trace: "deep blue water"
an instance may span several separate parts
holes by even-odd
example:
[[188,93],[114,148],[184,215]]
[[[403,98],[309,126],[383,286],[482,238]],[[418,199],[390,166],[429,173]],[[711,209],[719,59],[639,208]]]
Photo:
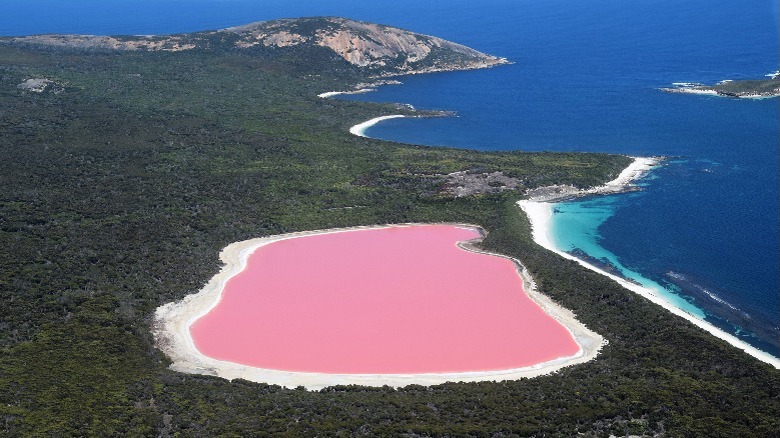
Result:
[[450,39],[514,61],[513,65],[478,71],[435,74],[403,78],[404,85],[382,87],[378,92],[346,97],[357,100],[403,102],[422,108],[454,110],[460,115],[449,119],[391,119],[369,130],[370,136],[404,142],[492,150],[502,149],[587,151],[674,156],[644,180],[642,192],[558,204],[555,223],[557,244],[567,251],[575,247],[599,258],[604,257],[633,277],[656,283],[676,293],[706,314],[708,320],[779,356],[780,328],[778,222],[779,117],[778,99],[745,100],[663,93],[656,89],[674,82],[714,82],[724,79],[759,78],[778,69],[778,1],[684,0],[680,1],[542,0],[355,1],[145,0],[105,1],[38,1],[3,0],[0,35],[48,33],[135,34],[171,33],[221,28],[253,21],[293,16],[334,15],[384,23]]

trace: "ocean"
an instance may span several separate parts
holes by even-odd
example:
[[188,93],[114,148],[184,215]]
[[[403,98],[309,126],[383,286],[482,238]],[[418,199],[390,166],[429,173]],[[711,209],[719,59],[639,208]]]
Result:
[[402,78],[403,85],[384,86],[374,93],[339,97],[353,100],[409,103],[418,108],[457,111],[457,117],[430,119],[390,119],[368,129],[367,136],[415,144],[443,145],[484,150],[583,151],[670,157],[641,182],[642,192],[586,198],[556,204],[553,228],[556,246],[565,251],[578,251],[616,266],[626,277],[662,288],[678,296],[681,303],[713,324],[780,358],[780,256],[778,228],[779,117],[779,99],[748,100],[664,93],[657,89],[678,82],[712,83],[726,79],[760,78],[778,69],[778,1],[685,0],[674,2],[639,0],[629,3],[612,0],[526,0],[336,1],[168,0],[38,1],[33,9],[28,1],[4,0],[0,36],[43,33],[162,34],[222,28],[254,21],[286,17],[332,15],[382,23],[449,39],[515,62],[511,65],[486,70],[421,75]]

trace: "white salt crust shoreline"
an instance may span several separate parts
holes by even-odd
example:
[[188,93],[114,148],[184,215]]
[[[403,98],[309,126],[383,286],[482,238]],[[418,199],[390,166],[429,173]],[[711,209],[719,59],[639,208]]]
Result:
[[[189,328],[196,320],[207,313],[218,304],[225,285],[230,278],[243,270],[246,266],[249,255],[259,247],[281,240],[320,234],[336,233],[390,227],[424,225],[420,224],[399,224],[310,231],[258,238],[230,244],[219,255],[225,265],[221,271],[210,280],[203,289],[178,301],[161,306],[155,312],[153,331],[157,346],[172,360],[171,369],[180,372],[218,376],[231,380],[236,378],[293,388],[302,386],[309,390],[316,390],[335,385],[355,385],[401,387],[413,384],[429,386],[449,382],[502,381],[533,377],[553,373],[564,367],[586,362],[594,358],[606,341],[579,322],[571,311],[560,306],[538,291],[533,280],[520,262],[513,258],[478,250],[473,246],[479,239],[457,243],[464,250],[507,258],[514,262],[523,281],[523,289],[532,300],[567,329],[579,346],[578,352],[572,356],[559,358],[529,367],[503,370],[445,373],[399,374],[334,374],[286,371],[263,369],[210,358],[198,352],[190,335]],[[461,224],[451,224],[473,229],[483,232],[479,226]]]
[[[720,339],[744,351],[748,354],[780,370],[780,360],[766,352],[760,350],[707,322],[677,307],[651,289],[631,282],[603,270],[596,266],[558,249],[553,243],[551,236],[551,227],[553,212],[553,199],[543,200],[522,200],[517,203],[527,216],[531,224],[533,240],[541,246],[567,259],[575,261],[583,267],[608,277],[628,289],[644,297],[672,313],[685,319]],[[632,181],[641,177],[657,163],[657,159],[649,158],[635,158],[631,165],[622,172],[616,179],[601,186],[580,192],[581,195],[615,193],[620,187],[624,189],[630,186]]]

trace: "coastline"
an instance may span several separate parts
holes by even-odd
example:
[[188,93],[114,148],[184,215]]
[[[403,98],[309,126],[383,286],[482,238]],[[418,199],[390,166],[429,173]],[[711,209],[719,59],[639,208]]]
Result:
[[390,119],[408,117],[404,115],[397,114],[395,115],[389,115],[377,117],[355,125],[349,128],[349,132],[354,135],[369,138],[364,134],[369,128],[382,121]]
[[362,88],[357,90],[349,91],[334,91],[322,93],[317,95],[317,97],[322,98],[328,98],[339,95],[348,95],[361,94],[376,91],[376,88]]
[[[452,381],[463,382],[517,380],[553,373],[564,367],[586,362],[594,358],[605,343],[604,338],[590,330],[577,320],[573,312],[560,306],[538,291],[533,280],[522,264],[514,258],[482,251],[474,247],[477,240],[459,242],[458,247],[468,251],[506,258],[513,261],[523,281],[524,292],[549,315],[565,327],[579,346],[579,350],[575,355],[556,359],[527,367],[504,370],[462,372],[407,374],[335,374],[283,371],[257,368],[211,358],[201,354],[195,346],[189,332],[189,327],[218,304],[224,287],[229,279],[243,270],[249,257],[257,248],[281,240],[320,234],[344,232],[398,226],[414,226],[423,224],[396,224],[310,231],[258,238],[230,244],[220,253],[220,258],[226,265],[197,293],[185,297],[179,301],[163,305],[156,310],[152,329],[158,347],[172,360],[171,369],[180,372],[218,376],[231,380],[238,378],[292,388],[303,386],[310,390],[315,390],[330,386],[355,384],[359,385],[400,387],[412,384],[428,386]],[[452,224],[457,226],[473,228],[484,234],[479,226],[465,224]]]
[[630,157],[634,159],[631,164],[621,171],[621,173],[614,179],[600,186],[593,187],[586,189],[582,189],[569,185],[555,185],[537,188],[527,191],[530,200],[537,202],[553,202],[571,199],[584,196],[593,195],[601,195],[614,194],[636,190],[638,189],[631,183],[640,178],[646,173],[663,161],[664,157]]
[[371,93],[377,90],[372,86],[370,86],[366,88],[359,88],[355,90],[349,91],[326,91],[328,92],[318,94],[317,97],[324,99],[326,99],[330,97],[337,96],[344,94],[356,94]]
[[705,95],[719,97],[741,99],[756,99],[756,100],[780,97],[780,93],[768,93],[764,94],[752,93],[746,93],[742,94],[720,91],[710,88],[700,88],[697,86],[691,86],[689,87],[681,87],[677,88],[665,87],[659,88],[660,91],[671,93]]
[[541,246],[565,258],[576,262],[587,269],[608,277],[627,289],[640,295],[670,312],[687,320],[700,328],[738,348],[757,359],[780,369],[780,359],[749,344],[705,321],[675,306],[665,298],[661,296],[654,290],[621,278],[559,249],[554,245],[551,236],[552,231],[553,203],[574,197],[595,194],[612,194],[630,190],[632,182],[641,177],[654,166],[658,163],[658,159],[635,157],[633,162],[614,180],[609,182],[604,185],[587,190],[569,191],[556,191],[542,192],[537,196],[532,195],[529,199],[518,201],[518,205],[527,216],[532,228],[532,236],[534,241]]
[[[765,76],[771,79],[745,80],[723,80],[714,85],[707,85],[698,83],[686,82],[680,82],[672,83],[672,87],[662,87],[658,90],[670,93],[676,93],[706,95],[742,99],[751,99],[756,100],[780,97],[780,83],[775,83],[773,87],[768,85],[777,80],[780,75],[776,71]],[[733,84],[745,84],[750,82],[751,86],[745,86],[734,88]]]
[[367,93],[376,91],[379,86],[388,85],[401,85],[402,82],[395,80],[380,80],[375,82],[357,84],[348,91],[331,91],[318,94],[317,97],[322,98],[328,98],[340,95],[350,95]]

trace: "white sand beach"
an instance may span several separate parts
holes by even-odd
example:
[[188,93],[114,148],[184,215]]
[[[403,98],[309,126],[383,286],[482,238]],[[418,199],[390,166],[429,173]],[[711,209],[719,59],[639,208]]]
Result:
[[[732,335],[697,317],[678,308],[652,289],[633,283],[577,258],[555,247],[551,235],[551,229],[554,204],[549,201],[531,200],[520,200],[518,204],[528,217],[532,227],[532,233],[534,241],[541,246],[563,257],[574,261],[586,268],[610,278],[626,288],[644,297],[674,314],[679,316],[758,359],[780,369],[780,359],[773,356],[752,346]],[[582,194],[599,194],[614,193],[625,187],[648,171],[657,163],[657,159],[635,158],[634,162],[627,168],[614,180],[604,185],[582,192]]]
[[[189,330],[190,325],[217,305],[225,285],[230,278],[243,270],[251,253],[258,248],[276,241],[317,234],[335,233],[392,226],[410,226],[422,224],[401,224],[312,231],[265,237],[234,243],[223,249],[219,256],[226,265],[200,291],[181,300],[161,306],[156,310],[153,331],[157,345],[172,361],[171,369],[182,372],[217,376],[229,379],[241,378],[252,381],[279,385],[290,388],[303,386],[310,390],[317,390],[328,386],[356,384],[360,385],[401,387],[412,384],[431,385],[451,382],[500,381],[533,377],[553,373],[564,367],[585,362],[594,358],[605,343],[604,338],[588,329],[578,321],[570,310],[563,308],[538,291],[533,280],[519,261],[509,258],[516,263],[518,274],[522,276],[525,290],[529,297],[549,314],[566,327],[580,347],[576,354],[528,367],[504,370],[448,373],[402,374],[333,374],[298,372],[262,369],[215,359],[202,355],[195,346]],[[482,252],[473,246],[475,240],[458,245],[469,251]],[[481,229],[475,225],[455,224],[464,227]]]
[[349,91],[334,91],[322,93],[317,96],[323,98],[328,98],[339,95],[346,95],[361,94],[376,91],[376,88],[362,88],[357,90]]
[[632,163],[627,167],[613,180],[608,182],[601,186],[597,186],[583,191],[584,194],[602,194],[617,193],[623,191],[632,184],[632,182],[640,178],[661,162],[661,158],[657,157],[633,157]]
[[364,132],[372,126],[384,120],[407,117],[403,115],[388,115],[386,116],[380,116],[358,124],[353,126],[349,130],[349,132],[354,135],[361,137],[367,137]]
[[571,185],[556,185],[538,188],[527,191],[530,200],[538,202],[552,202],[584,196],[591,195],[611,194],[625,192],[635,189],[632,182],[639,178],[655,166],[662,161],[663,157],[632,157],[633,161],[613,180],[608,182],[603,185],[594,187],[587,189],[581,189]]
[[328,98],[340,95],[347,95],[360,94],[377,91],[377,87],[388,85],[399,85],[403,83],[394,79],[383,79],[370,82],[356,84],[352,90],[344,91],[335,91],[325,92],[317,95],[320,98]]

